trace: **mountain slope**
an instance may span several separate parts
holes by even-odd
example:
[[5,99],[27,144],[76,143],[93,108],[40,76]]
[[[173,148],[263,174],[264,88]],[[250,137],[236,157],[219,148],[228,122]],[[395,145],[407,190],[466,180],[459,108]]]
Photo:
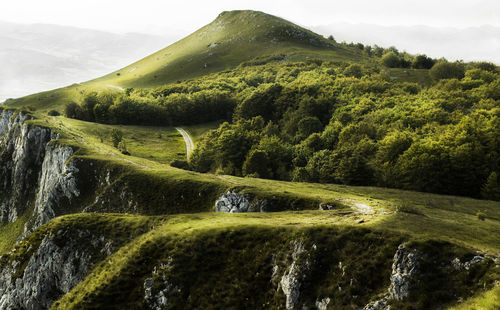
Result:
[[185,38],[154,54],[124,68],[89,83],[90,86],[99,83],[106,83],[126,87],[150,87],[187,78],[191,78],[226,69],[237,65],[243,62],[259,56],[285,54],[287,60],[303,59],[307,57],[324,57],[339,59],[358,60],[358,56],[347,49],[336,45],[319,35],[280,18],[260,12],[252,11],[232,11],[222,13],[212,22]]

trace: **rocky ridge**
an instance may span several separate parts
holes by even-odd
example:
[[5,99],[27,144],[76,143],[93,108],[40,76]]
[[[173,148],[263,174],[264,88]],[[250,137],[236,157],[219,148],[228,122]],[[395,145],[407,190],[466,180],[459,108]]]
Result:
[[89,274],[93,265],[113,252],[113,242],[102,236],[95,236],[87,230],[80,230],[74,231],[61,229],[54,235],[46,235],[30,257],[23,270],[23,261],[14,260],[3,267],[0,273],[0,310],[15,309],[26,309],[31,310],[48,309],[54,301],[64,294],[68,292]]
[[35,228],[45,223],[56,215],[56,206],[61,207],[70,202],[72,198],[79,196],[80,192],[77,187],[77,179],[78,169],[70,159],[74,152],[71,147],[59,145],[57,143],[58,135],[49,128],[32,125],[26,122],[32,118],[27,113],[10,110],[0,110],[0,172],[2,193],[0,195],[0,222],[14,222],[21,215],[31,208],[33,208],[32,220],[25,226],[25,234],[30,232]]

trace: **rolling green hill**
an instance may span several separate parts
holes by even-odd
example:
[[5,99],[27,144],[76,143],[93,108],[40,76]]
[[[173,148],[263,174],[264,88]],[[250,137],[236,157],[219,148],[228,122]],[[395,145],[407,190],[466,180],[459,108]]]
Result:
[[[213,22],[180,41],[129,66],[92,81],[12,100],[0,112],[0,203],[0,264],[0,308],[94,309],[368,309],[498,309],[500,285],[500,202],[390,188],[402,179],[410,189],[441,189],[443,179],[456,186],[460,177],[477,184],[495,168],[497,141],[499,72],[470,63],[462,77],[440,81],[431,79],[426,68],[388,68],[363,47],[334,42],[275,16],[253,11],[222,12]],[[186,161],[185,145],[180,134],[170,125],[182,123],[172,119],[154,126],[138,116],[182,115],[198,119],[200,106],[208,111],[216,101],[224,102],[226,121],[192,122],[183,127],[195,140],[194,160]],[[381,187],[332,184],[331,179],[366,184],[370,173],[384,182]],[[59,116],[70,102],[75,102],[82,119]],[[251,209],[260,212],[238,214],[218,212],[220,205]],[[442,173],[446,178],[435,180],[432,173]],[[410,177],[423,183],[417,188]],[[206,171],[202,173],[173,166]],[[11,203],[12,196],[23,203]],[[396,166],[399,157],[407,160]],[[293,181],[289,170],[293,163]]]

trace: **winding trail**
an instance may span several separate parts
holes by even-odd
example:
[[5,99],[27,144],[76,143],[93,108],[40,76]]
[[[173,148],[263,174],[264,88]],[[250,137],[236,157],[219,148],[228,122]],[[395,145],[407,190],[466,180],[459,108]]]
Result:
[[176,130],[183,136],[186,146],[186,156],[188,159],[190,154],[194,148],[194,144],[191,138],[187,132],[183,129],[179,127],[175,127]]

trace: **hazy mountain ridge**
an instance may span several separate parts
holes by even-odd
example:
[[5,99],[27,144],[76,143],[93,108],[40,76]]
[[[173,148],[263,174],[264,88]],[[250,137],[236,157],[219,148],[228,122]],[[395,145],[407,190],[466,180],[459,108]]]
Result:
[[134,33],[117,34],[94,30],[63,26],[43,24],[36,24],[28,25],[0,22],[0,63],[3,67],[0,71],[0,102],[9,97],[17,97],[35,92],[58,87],[90,79],[116,69],[155,51],[174,41],[176,38]]

